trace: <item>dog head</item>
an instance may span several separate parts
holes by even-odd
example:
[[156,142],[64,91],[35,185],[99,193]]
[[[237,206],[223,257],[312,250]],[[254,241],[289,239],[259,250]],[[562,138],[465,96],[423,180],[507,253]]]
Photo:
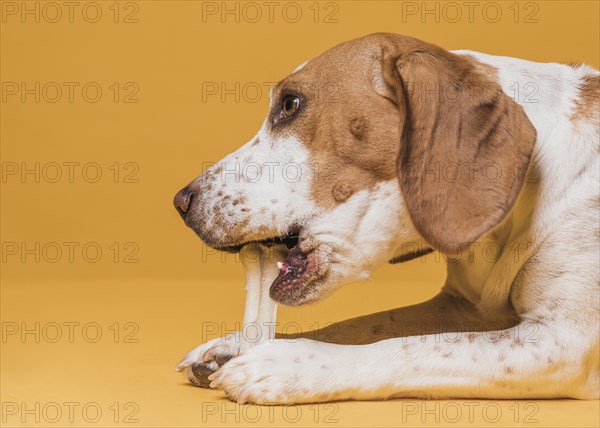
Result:
[[[235,252],[249,241],[283,241],[291,248],[270,291],[272,299],[284,304],[296,305],[320,299],[344,283],[367,278],[373,270],[390,259],[405,260],[433,249],[455,255],[498,224],[512,207],[522,185],[535,139],[535,131],[520,106],[507,96],[471,57],[454,54],[416,39],[390,34],[375,34],[339,45],[301,66],[272,89],[269,115],[254,138],[205,172],[177,194],[174,203],[187,224],[210,246]],[[501,172],[492,179],[482,171],[492,163]]]

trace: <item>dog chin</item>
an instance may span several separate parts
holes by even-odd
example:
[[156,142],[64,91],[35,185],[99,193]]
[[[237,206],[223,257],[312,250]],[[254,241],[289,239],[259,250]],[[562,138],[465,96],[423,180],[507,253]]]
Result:
[[295,288],[284,288],[274,282],[270,289],[270,297],[279,304],[287,306],[299,306],[307,304],[315,303],[324,299],[331,293],[326,291],[327,287],[326,288],[327,281],[325,277],[321,279],[313,280],[306,282]]

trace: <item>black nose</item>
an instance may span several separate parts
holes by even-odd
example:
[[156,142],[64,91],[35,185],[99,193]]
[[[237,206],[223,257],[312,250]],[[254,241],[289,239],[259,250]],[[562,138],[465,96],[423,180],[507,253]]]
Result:
[[179,191],[175,196],[173,202],[174,206],[181,216],[185,219],[187,213],[190,207],[192,199],[195,195],[193,191],[188,186]]

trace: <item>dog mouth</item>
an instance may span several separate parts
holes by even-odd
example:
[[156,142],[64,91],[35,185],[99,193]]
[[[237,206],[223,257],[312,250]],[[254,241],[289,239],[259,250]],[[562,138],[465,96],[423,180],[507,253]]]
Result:
[[277,263],[280,272],[273,282],[270,288],[270,297],[275,301],[282,304],[290,306],[296,306],[316,298],[314,291],[318,286],[326,280],[327,272],[316,248],[304,253],[298,244],[295,247],[291,248],[286,257],[283,261]]
[[277,261],[278,275],[270,286],[270,297],[276,302],[290,306],[296,306],[305,302],[312,294],[313,288],[325,280],[327,273],[323,270],[324,264],[319,258],[319,252],[317,247],[305,248],[306,240],[301,239],[301,228],[293,228],[290,232],[284,235],[248,242],[233,246],[217,247],[218,250],[237,253],[246,245],[250,243],[260,244],[265,246],[284,245],[288,248],[287,256],[282,261]]
[[300,229],[293,229],[288,233],[281,236],[276,236],[268,238],[258,240],[254,240],[235,245],[225,246],[213,246],[216,250],[232,253],[239,253],[243,247],[251,243],[263,245],[269,247],[275,245],[284,245],[290,250],[298,245],[300,241],[299,237],[300,235]]

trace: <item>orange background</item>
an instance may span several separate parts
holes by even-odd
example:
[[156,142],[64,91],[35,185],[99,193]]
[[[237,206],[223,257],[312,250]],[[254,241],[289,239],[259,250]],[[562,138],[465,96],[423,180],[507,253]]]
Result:
[[[70,426],[64,417],[56,423],[11,415],[11,403],[25,403],[30,407],[56,402],[99,403],[104,412],[100,422],[92,423],[76,413],[75,425],[188,426],[230,424],[261,426],[324,424],[330,426],[460,425],[477,426],[489,422],[478,412],[472,422],[466,415],[452,424],[448,402],[440,402],[439,419],[421,412],[407,416],[422,401],[408,400],[383,403],[336,403],[333,408],[304,406],[299,422],[291,422],[296,414],[277,411],[253,422],[253,414],[223,399],[222,393],[188,387],[170,371],[184,353],[207,338],[232,330],[241,321],[244,301],[242,268],[231,255],[225,259],[206,248],[182,222],[170,203],[175,193],[202,170],[251,138],[262,122],[268,107],[268,83],[279,80],[301,63],[335,44],[376,31],[405,33],[451,49],[465,49],[548,62],[584,62],[599,68],[599,5],[598,1],[477,2],[470,18],[467,2],[397,2],[391,1],[275,2],[271,23],[268,6],[261,2],[123,1],[75,2],[72,18],[64,2],[1,2],[0,43],[1,116],[0,120],[2,281],[2,402],[7,404],[5,426]],[[280,308],[280,323],[295,322],[305,329],[354,316],[419,302],[434,294],[442,284],[445,267],[443,261],[429,255],[426,260],[381,268],[367,283],[350,285],[320,304],[294,309]],[[515,417],[510,402],[495,403],[504,410],[497,425],[542,426],[598,426],[599,403],[567,401],[537,402],[537,422],[525,422],[526,402],[519,402],[521,414]],[[98,323],[103,334],[97,342],[76,335],[70,343],[64,323]],[[125,424],[123,404],[135,402],[137,423]],[[205,89],[223,85],[234,93],[209,95]],[[62,339],[51,343],[53,323],[61,325]],[[21,338],[22,328],[35,329],[39,322],[39,344],[34,333]],[[121,410],[115,422],[110,406],[117,401]],[[103,92],[96,102],[91,102],[97,87]],[[324,419],[336,409],[332,425]],[[222,7],[235,12],[220,17]],[[220,406],[235,410],[228,417]],[[263,15],[255,22],[258,4]],[[138,342],[123,342],[128,334]],[[75,89],[69,101],[69,86]]]

